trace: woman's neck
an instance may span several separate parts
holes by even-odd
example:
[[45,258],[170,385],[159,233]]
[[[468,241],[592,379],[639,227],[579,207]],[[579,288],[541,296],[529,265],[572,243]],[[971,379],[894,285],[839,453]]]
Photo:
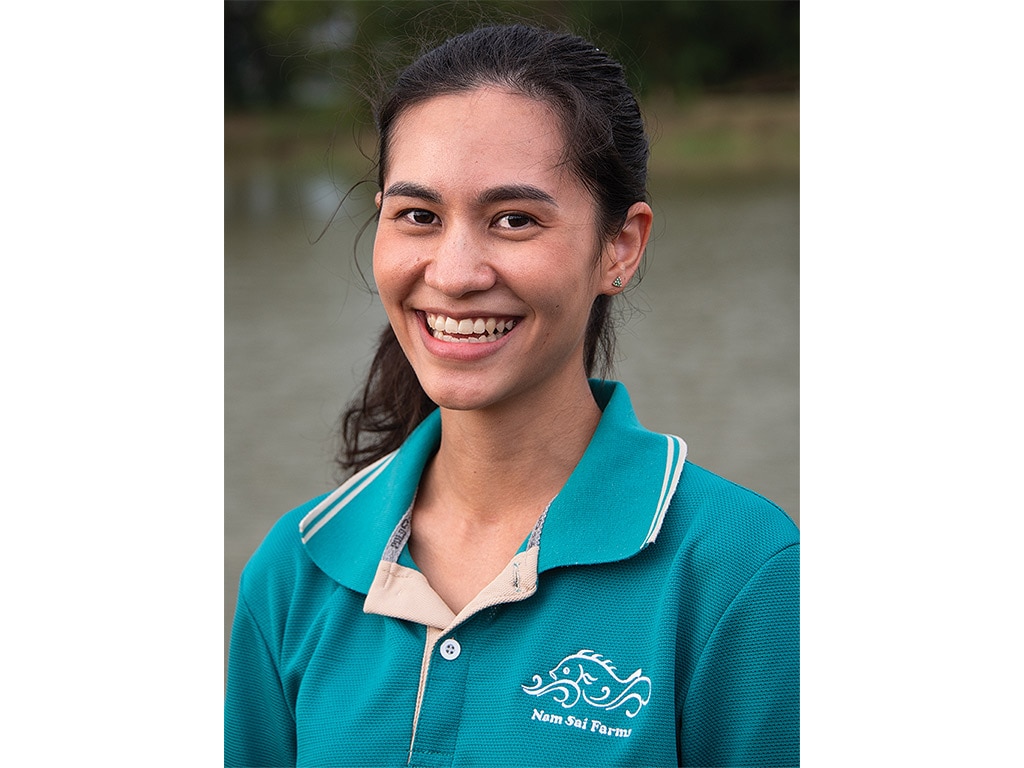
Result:
[[448,507],[479,518],[482,523],[516,513],[537,516],[562,487],[585,451],[602,415],[585,380],[582,387],[543,399],[531,398],[526,405],[471,411],[442,410],[442,438],[440,447],[424,479],[435,499],[444,498]]
[[600,420],[600,411],[584,378],[584,388],[527,398],[527,407],[504,406],[473,411],[441,410],[442,432],[440,448],[422,475],[413,511],[410,553],[429,583],[455,614],[459,612],[506,566],[553,497],[557,495],[582,456]]

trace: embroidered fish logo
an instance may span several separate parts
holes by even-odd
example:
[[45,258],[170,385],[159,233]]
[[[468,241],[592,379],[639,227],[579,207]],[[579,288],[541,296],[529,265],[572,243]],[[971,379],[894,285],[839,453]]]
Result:
[[545,684],[541,675],[533,675],[533,684],[520,686],[524,692],[533,696],[543,696],[551,693],[554,700],[564,708],[574,707],[581,699],[591,706],[608,710],[624,707],[627,717],[633,718],[649,701],[651,694],[651,681],[638,669],[624,679],[617,676],[616,669],[609,660],[591,650],[584,649],[566,657],[548,672],[554,682]]

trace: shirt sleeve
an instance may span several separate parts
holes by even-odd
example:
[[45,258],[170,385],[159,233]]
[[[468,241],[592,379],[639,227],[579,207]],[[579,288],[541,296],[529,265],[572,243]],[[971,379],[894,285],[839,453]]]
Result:
[[679,751],[684,766],[799,766],[799,544],[792,544],[776,554],[759,569],[737,595],[719,621],[701,655],[683,705],[679,734]]
[[233,625],[229,654],[225,706],[225,766],[294,766],[296,762],[295,720],[284,694],[277,665],[251,612],[240,594]]

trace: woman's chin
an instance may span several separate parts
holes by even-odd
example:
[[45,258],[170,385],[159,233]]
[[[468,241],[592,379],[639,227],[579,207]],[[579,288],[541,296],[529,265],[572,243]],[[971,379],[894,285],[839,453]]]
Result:
[[444,382],[430,382],[424,383],[421,378],[421,385],[430,399],[440,407],[446,410],[459,411],[470,411],[482,409],[493,403],[495,399],[493,393],[488,393],[486,388],[448,381]]

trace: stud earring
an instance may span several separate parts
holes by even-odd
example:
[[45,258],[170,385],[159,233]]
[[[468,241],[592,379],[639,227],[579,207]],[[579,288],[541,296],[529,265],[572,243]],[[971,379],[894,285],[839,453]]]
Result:
[[622,280],[621,276],[617,276],[613,281],[612,285],[617,288],[623,287],[622,286]]

